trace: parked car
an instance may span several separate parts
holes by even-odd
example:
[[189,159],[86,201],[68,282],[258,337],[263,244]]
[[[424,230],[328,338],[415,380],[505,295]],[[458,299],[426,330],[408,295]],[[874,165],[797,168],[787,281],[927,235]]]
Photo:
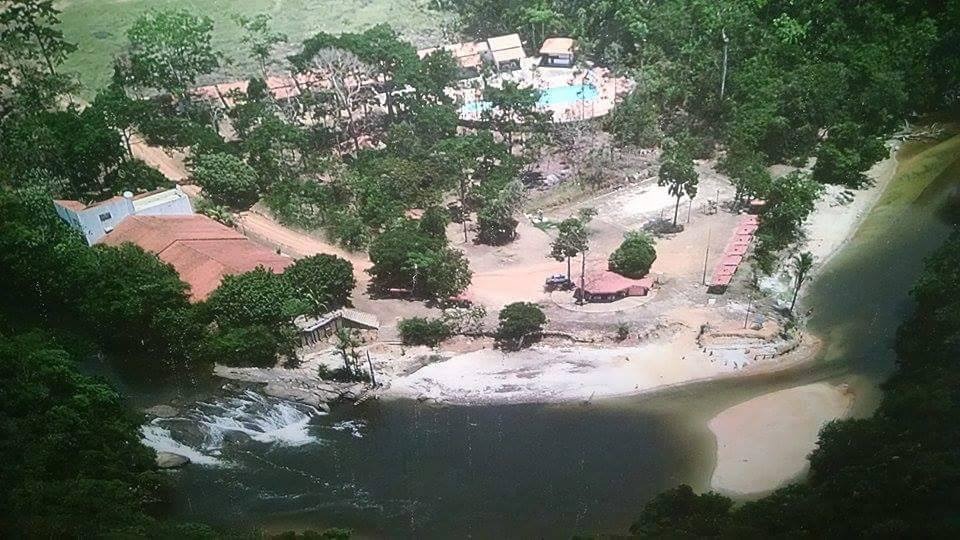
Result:
[[574,283],[564,274],[555,274],[548,277],[545,281],[545,290],[549,292],[556,290],[569,290],[574,288]]

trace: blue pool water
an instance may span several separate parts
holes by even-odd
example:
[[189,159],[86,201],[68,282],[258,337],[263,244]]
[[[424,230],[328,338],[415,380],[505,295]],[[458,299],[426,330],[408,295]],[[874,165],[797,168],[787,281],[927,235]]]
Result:
[[[596,98],[599,94],[597,88],[590,84],[580,84],[548,88],[541,91],[541,96],[538,101],[538,106],[542,108],[579,101],[590,101]],[[466,104],[460,108],[461,113],[475,113],[484,111],[490,107],[490,103],[485,101],[474,101]]]

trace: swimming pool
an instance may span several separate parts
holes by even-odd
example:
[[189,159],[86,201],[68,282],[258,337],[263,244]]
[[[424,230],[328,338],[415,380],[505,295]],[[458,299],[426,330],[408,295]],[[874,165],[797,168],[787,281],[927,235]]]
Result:
[[[599,94],[598,90],[593,84],[578,84],[548,88],[541,91],[541,95],[537,103],[538,107],[543,108],[570,103],[578,101],[591,101],[597,98]],[[478,113],[489,109],[490,103],[486,101],[476,101],[464,104],[460,109],[461,114],[466,113]]]

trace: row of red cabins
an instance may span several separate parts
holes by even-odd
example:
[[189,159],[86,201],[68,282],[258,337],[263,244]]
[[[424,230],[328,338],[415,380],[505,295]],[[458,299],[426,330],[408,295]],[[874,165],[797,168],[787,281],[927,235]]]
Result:
[[759,226],[759,219],[757,215],[748,214],[742,216],[724,250],[720,260],[715,267],[708,286],[708,292],[715,293],[723,293],[730,284],[737,269],[746,255],[749,245],[752,241]]

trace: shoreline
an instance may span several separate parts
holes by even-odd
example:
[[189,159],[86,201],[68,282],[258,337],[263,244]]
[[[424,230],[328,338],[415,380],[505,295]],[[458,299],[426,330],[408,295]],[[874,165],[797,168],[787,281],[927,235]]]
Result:
[[[716,439],[716,459],[709,483],[710,489],[734,497],[751,499],[762,496],[805,475],[809,465],[807,457],[817,444],[820,428],[827,422],[851,417],[858,396],[847,386],[819,382],[800,385],[758,395],[720,411],[707,422],[707,426]],[[863,223],[879,202],[895,177],[899,164],[897,157],[899,146],[893,145],[887,158],[876,163],[868,173],[874,184],[858,192],[854,200],[847,205],[834,205],[825,197],[818,201],[815,212],[804,226],[809,235],[800,250],[807,250],[814,254],[817,270],[823,270],[835,256],[848,247]],[[840,222],[845,234],[831,238],[828,233],[835,230]],[[801,291],[799,302],[803,306],[810,283],[810,279]],[[816,351],[803,363],[816,361],[819,355]],[[838,216],[835,208],[846,209],[848,216]],[[814,335],[819,342],[823,337]]]

